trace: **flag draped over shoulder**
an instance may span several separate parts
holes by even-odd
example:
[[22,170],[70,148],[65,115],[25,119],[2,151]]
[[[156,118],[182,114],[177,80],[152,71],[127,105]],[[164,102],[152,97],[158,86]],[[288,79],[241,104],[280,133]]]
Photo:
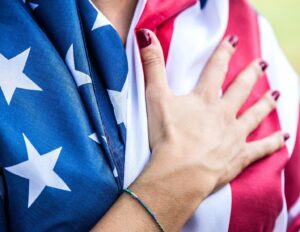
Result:
[[141,172],[150,158],[143,72],[135,31],[141,28],[148,28],[154,31],[162,44],[170,87],[177,96],[190,92],[197,82],[204,66],[218,44],[225,35],[237,34],[240,39],[238,50],[231,62],[228,75],[224,84],[224,92],[240,71],[256,58],[261,57],[271,63],[268,72],[256,85],[242,111],[254,104],[268,89],[279,89],[282,95],[278,107],[248,139],[257,140],[280,129],[291,134],[291,138],[286,147],[272,156],[251,166],[234,181],[206,199],[183,228],[183,232],[194,232],[285,231],[294,232],[300,229],[299,134],[299,96],[298,79],[280,49],[269,25],[264,18],[256,13],[245,0],[176,0],[142,0],[138,1],[125,47],[110,21],[88,0],[0,0],[0,168],[0,231],[89,231],[101,218],[114,203],[124,187],[128,186]]
[[33,227],[41,231],[58,230],[63,231],[88,231],[108,209],[116,199],[123,186],[126,131],[126,78],[128,70],[126,57],[122,42],[113,27],[94,7],[89,1],[80,1],[79,5],[74,1],[39,1],[24,3],[18,0],[0,0],[0,83],[1,91],[0,102],[1,164],[6,190],[6,217],[11,231],[32,231]]

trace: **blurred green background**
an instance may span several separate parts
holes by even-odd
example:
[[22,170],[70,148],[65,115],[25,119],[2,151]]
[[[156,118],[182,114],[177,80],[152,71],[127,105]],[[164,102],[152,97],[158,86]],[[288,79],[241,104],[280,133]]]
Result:
[[269,20],[272,25],[281,46],[282,47],[291,63],[298,73],[300,75],[300,1],[298,0],[251,0],[252,4],[256,7],[257,10]]

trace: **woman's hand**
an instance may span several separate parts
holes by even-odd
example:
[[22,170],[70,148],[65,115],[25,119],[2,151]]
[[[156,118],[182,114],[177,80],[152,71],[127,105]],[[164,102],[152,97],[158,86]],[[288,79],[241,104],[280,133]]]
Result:
[[[280,92],[269,92],[252,107],[237,118],[237,113],[247,98],[254,85],[263,73],[267,66],[265,62],[256,60],[238,76],[236,80],[221,98],[220,92],[227,70],[228,64],[237,44],[237,37],[226,38],[219,46],[207,65],[194,91],[187,96],[174,96],[168,86],[162,50],[159,41],[151,31],[143,30],[136,33],[141,49],[141,54],[146,81],[146,98],[148,115],[150,143],[152,151],[152,158],[144,171],[130,187],[154,212],[163,225],[166,231],[179,231],[200,204],[207,196],[232,180],[244,169],[255,161],[271,154],[282,147],[287,137],[281,131],[259,141],[247,143],[246,138],[275,107]],[[116,231],[120,232],[135,231],[159,231],[157,226],[143,208],[134,200],[124,193],[120,198],[94,228],[93,231]]]
[[[146,82],[146,95],[150,143],[152,151],[152,158],[148,167],[132,187],[139,194],[155,198],[158,191],[165,191],[165,195],[169,196],[173,200],[167,204],[174,204],[173,212],[184,211],[187,207],[186,216],[191,214],[190,208],[196,208],[199,203],[212,192],[234,179],[242,170],[255,161],[273,153],[284,145],[284,136],[283,132],[278,132],[264,139],[258,141],[247,143],[246,138],[276,106],[276,101],[280,94],[276,91],[269,92],[252,107],[237,118],[237,113],[248,97],[256,81],[260,78],[267,67],[265,62],[257,60],[250,64],[237,78],[221,98],[220,91],[227,72],[228,64],[237,44],[237,37],[226,38],[219,46],[207,65],[194,91],[185,96],[174,96],[168,86],[162,50],[159,41],[151,31],[143,30],[138,33]],[[139,190],[147,188],[146,192]]]

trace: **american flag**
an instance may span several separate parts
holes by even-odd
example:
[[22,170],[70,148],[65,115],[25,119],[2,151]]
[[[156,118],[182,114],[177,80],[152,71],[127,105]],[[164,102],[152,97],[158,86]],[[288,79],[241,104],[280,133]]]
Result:
[[229,72],[224,85],[224,91],[235,77],[237,73],[255,58],[262,57],[271,64],[267,74],[255,87],[243,110],[250,106],[270,88],[279,90],[283,94],[278,107],[248,139],[256,140],[281,128],[292,136],[286,147],[272,156],[253,165],[231,183],[206,199],[184,227],[183,232],[245,231],[254,232],[285,231],[294,232],[300,230],[300,155],[299,98],[298,78],[288,63],[277,43],[270,25],[262,16],[257,14],[245,0],[176,0],[139,0],[136,9],[125,47],[111,22],[88,0],[0,0],[0,162],[1,166],[0,191],[0,231],[89,231],[109,209],[120,194],[140,173],[150,158],[145,97],[145,83],[135,31],[141,28],[148,28],[156,33],[163,47],[170,86],[176,95],[186,94],[194,87],[205,64],[217,45],[225,35],[236,34],[240,37],[240,45],[231,63]]
[[126,80],[128,69],[125,51],[121,40],[113,27],[103,15],[88,1],[50,1],[32,1],[25,3],[18,0],[0,0],[1,42],[0,48],[1,126],[1,140],[0,145],[4,200],[1,205],[5,213],[1,215],[9,231],[45,231],[88,231],[108,209],[118,196],[123,186],[126,127],[126,105],[127,89]]

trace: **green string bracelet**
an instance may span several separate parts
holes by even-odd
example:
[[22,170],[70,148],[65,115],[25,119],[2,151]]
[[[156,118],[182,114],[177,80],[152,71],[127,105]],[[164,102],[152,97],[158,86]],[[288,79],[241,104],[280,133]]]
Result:
[[162,225],[155,215],[147,205],[132,191],[128,188],[127,188],[123,190],[125,191],[124,192],[131,196],[134,199],[144,208],[155,222],[158,226],[161,232],[165,232],[165,231]]

